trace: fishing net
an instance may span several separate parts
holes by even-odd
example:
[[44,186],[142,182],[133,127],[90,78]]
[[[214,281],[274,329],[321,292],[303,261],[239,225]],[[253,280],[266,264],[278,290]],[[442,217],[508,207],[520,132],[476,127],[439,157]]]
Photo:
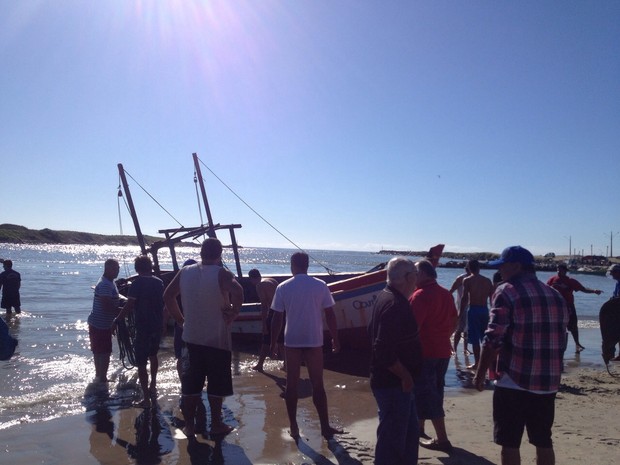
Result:
[[127,370],[137,366],[136,361],[134,345],[135,341],[135,321],[134,312],[130,312],[124,319],[117,321],[117,333],[116,333],[119,350],[119,354],[122,364]]

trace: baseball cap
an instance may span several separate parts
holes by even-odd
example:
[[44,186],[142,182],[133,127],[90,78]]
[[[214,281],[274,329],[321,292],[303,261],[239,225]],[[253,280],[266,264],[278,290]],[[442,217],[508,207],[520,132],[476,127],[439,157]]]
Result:
[[511,246],[504,249],[501,254],[499,259],[488,262],[488,265],[492,266],[496,266],[501,265],[505,263],[520,263],[524,265],[530,265],[534,264],[534,258],[532,254],[526,249],[520,246]]
[[612,272],[616,272],[620,271],[620,264],[613,264],[615,265],[611,265],[608,269],[609,274],[610,273]]

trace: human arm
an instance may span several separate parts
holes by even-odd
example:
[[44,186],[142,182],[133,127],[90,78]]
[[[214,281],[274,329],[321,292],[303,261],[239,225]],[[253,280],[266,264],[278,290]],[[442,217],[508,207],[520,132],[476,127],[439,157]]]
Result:
[[466,312],[469,304],[470,298],[470,282],[467,278],[463,282],[463,293],[460,304],[459,309],[459,314],[461,314],[461,312]]
[[483,344],[480,357],[477,368],[476,373],[473,380],[474,386],[478,391],[483,391],[486,378],[486,373],[488,369],[492,363],[497,357],[499,350],[494,348],[490,345],[486,344]]
[[413,379],[410,373],[398,359],[395,363],[388,367],[388,370],[398,377],[401,381],[401,385],[403,392],[407,393],[412,391],[414,384]]
[[272,357],[277,358],[278,356],[278,337],[280,333],[282,328],[283,318],[283,312],[274,311],[270,331],[271,331],[270,346],[270,350]]
[[177,297],[180,293],[180,272],[176,274],[176,275],[165,289],[163,294],[164,304],[168,311],[171,317],[176,321],[179,326],[183,326],[184,318],[182,313],[181,313],[177,299]]
[[118,321],[123,319],[135,308],[136,298],[128,298],[125,303],[122,309],[113,321],[111,326],[112,334],[116,334],[117,329]]
[[268,284],[263,282],[257,284],[256,288],[261,308],[261,313],[263,330],[263,334],[268,333],[269,328],[267,328],[267,320],[270,308],[273,299],[273,293],[268,293]]
[[337,353],[340,351],[340,344],[337,327],[337,322],[333,307],[329,307],[324,309],[326,322],[332,339],[332,352]]
[[582,292],[587,293],[594,293],[598,295],[599,295],[603,292],[601,290],[597,289],[586,288],[586,287],[582,285],[579,281],[573,279],[571,282],[573,290]]
[[228,298],[225,305],[228,307],[224,309],[224,319],[227,324],[231,324],[240,312],[243,302],[244,295],[242,287],[231,272],[222,268],[219,273],[219,283],[221,291]]
[[449,291],[451,294],[455,292],[462,284],[464,277],[464,275],[459,275],[454,281],[452,285],[449,290]]

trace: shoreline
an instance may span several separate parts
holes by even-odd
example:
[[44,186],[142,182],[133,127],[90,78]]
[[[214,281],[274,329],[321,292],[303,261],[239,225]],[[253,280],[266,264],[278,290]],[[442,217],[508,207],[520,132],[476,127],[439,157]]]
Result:
[[[315,412],[308,396],[301,396],[298,413],[303,438],[297,446],[287,435],[287,421],[283,402],[274,383],[281,375],[276,367],[263,375],[259,373],[245,374],[235,379],[235,395],[226,399],[224,412],[228,422],[236,426],[235,431],[222,440],[209,441],[200,437],[191,445],[177,426],[180,416],[176,398],[159,399],[160,410],[150,417],[143,409],[133,407],[110,412],[109,416],[99,410],[40,423],[21,425],[2,432],[2,445],[6,462],[16,465],[40,463],[86,464],[153,463],[187,465],[197,463],[212,463],[214,455],[220,453],[227,464],[321,464],[348,465],[371,464],[373,460],[375,431],[377,425],[376,408],[368,385],[355,376],[326,372],[331,417],[337,425],[344,426],[346,433],[326,442],[320,436]],[[620,416],[614,414],[620,384],[602,368],[577,368],[564,375],[556,406],[556,418],[553,437],[557,463],[602,465],[615,462],[620,441]],[[492,443],[492,387],[481,393],[470,389],[458,393],[448,392],[445,401],[447,430],[455,450],[451,455],[420,448],[419,465],[499,465],[499,447]],[[523,463],[531,463],[535,456],[534,448],[524,440],[521,450]],[[143,426],[154,417],[160,426],[154,442],[144,441],[145,433],[153,433],[157,428]],[[620,366],[615,372],[620,375]]]
[[[224,401],[225,420],[237,429],[224,438],[199,439],[191,445],[181,432],[182,418],[178,405],[178,391],[161,393],[158,400],[159,409],[148,411],[135,407],[120,407],[104,395],[81,414],[7,428],[0,433],[6,463],[21,465],[36,463],[77,465],[81,464],[156,463],[182,465],[213,462],[219,453],[228,464],[278,464],[365,465],[373,462],[377,417],[375,401],[370,390],[368,377],[359,372],[363,365],[351,363],[352,358],[335,356],[326,358],[325,380],[331,422],[347,432],[330,441],[322,440],[307,375],[302,369],[298,418],[303,439],[297,446],[288,435],[288,422],[284,402],[281,396],[285,376],[278,363],[267,359],[265,373],[252,371],[255,354],[237,351],[233,359],[234,395]],[[556,408],[554,435],[557,464],[614,464],[620,442],[620,416],[615,414],[620,387],[620,378],[612,378],[606,371],[595,346],[597,330],[583,330],[582,341],[588,349],[580,354],[569,354],[573,347],[570,342]],[[457,368],[462,357],[452,357],[447,384],[445,404],[447,429],[455,451],[450,455],[420,448],[419,465],[498,465],[500,450],[492,441],[492,386],[480,393],[471,387],[471,372]],[[534,456],[534,449],[525,438],[521,450],[524,463],[530,463]],[[611,370],[620,377],[620,363]]]

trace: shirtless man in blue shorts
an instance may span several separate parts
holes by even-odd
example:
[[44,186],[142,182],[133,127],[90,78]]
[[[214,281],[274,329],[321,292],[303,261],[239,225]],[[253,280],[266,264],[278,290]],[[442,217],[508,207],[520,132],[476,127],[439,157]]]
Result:
[[480,344],[482,340],[489,321],[489,316],[488,303],[492,297],[493,289],[493,285],[490,279],[480,275],[480,266],[478,260],[469,260],[467,266],[471,274],[463,280],[463,297],[461,301],[460,308],[461,312],[466,311],[468,324],[468,338],[469,342],[472,346],[474,355],[474,364],[466,368],[476,370],[480,357]]

